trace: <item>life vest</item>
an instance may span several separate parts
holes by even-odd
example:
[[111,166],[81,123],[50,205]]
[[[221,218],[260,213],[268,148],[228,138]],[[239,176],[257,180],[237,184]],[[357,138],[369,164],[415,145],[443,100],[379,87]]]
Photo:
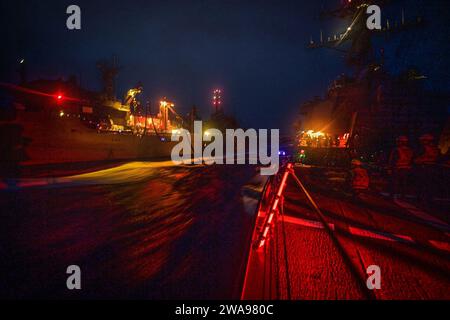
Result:
[[357,167],[352,170],[353,177],[352,178],[352,188],[355,190],[363,190],[368,189],[369,185],[369,177],[367,172],[368,171],[363,168],[359,167]]
[[406,146],[400,146],[395,149],[395,153],[396,157],[394,165],[396,169],[410,169],[411,167],[413,157],[413,153],[412,149]]
[[425,145],[423,154],[418,157],[417,158],[415,162],[420,165],[435,165],[439,157],[440,152],[438,148],[436,146],[432,145]]

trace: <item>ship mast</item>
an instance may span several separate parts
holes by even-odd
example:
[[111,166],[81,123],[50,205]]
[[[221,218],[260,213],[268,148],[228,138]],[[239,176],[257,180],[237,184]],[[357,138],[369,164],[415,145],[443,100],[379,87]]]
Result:
[[219,89],[215,89],[213,92],[213,99],[212,101],[214,109],[216,114],[221,110],[222,98],[222,91]]
[[[374,58],[372,44],[373,37],[377,35],[387,35],[407,30],[413,27],[417,27],[423,23],[423,19],[419,16],[414,20],[405,20],[405,12],[403,9],[401,13],[400,21],[386,19],[384,25],[381,30],[369,30],[366,25],[367,17],[366,11],[368,6],[373,5],[381,6],[393,2],[388,0],[343,0],[341,6],[332,10],[325,10],[321,12],[320,16],[323,20],[335,18],[348,21],[347,29],[337,35],[324,37],[322,30],[320,33],[320,40],[316,43],[312,37],[306,48],[311,49],[326,48],[335,50],[346,53],[346,60],[349,65],[356,67],[357,72],[369,64],[374,62]],[[347,49],[343,46],[350,41],[350,45]],[[380,57],[383,59],[383,52]]]
[[104,86],[103,91],[107,100],[116,100],[115,87],[115,81],[121,67],[118,64],[118,59],[114,55],[111,61],[106,60],[102,60],[97,62],[97,66],[101,73],[102,81]]

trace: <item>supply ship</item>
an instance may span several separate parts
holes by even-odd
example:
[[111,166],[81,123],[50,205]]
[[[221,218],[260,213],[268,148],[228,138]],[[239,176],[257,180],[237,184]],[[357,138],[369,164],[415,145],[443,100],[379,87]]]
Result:
[[140,84],[128,91],[121,101],[115,97],[114,87],[119,68],[114,57],[112,61],[104,60],[97,64],[102,76],[104,87],[103,92],[94,92],[81,88],[74,76],[68,79],[27,81],[26,77],[25,60],[20,61],[20,84],[1,83],[0,87],[1,93],[1,116],[0,120],[1,146],[0,160],[3,164],[32,165],[98,161],[168,158],[175,143],[170,141],[172,132],[181,127],[183,121],[174,108],[174,104],[165,98],[155,103],[155,110],[151,110],[150,103],[143,105],[136,99],[143,89]]

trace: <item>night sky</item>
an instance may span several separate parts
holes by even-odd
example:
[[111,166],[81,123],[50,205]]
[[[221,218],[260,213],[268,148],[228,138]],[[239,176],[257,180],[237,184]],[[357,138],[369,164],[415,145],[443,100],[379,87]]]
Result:
[[[305,46],[312,36],[317,42],[321,28],[327,36],[342,32],[346,24],[338,21],[325,23],[317,18],[322,7],[335,8],[341,0],[307,1],[273,1],[217,0],[113,1],[84,0],[68,1],[32,1],[1,1],[2,26],[1,81],[17,82],[17,76],[14,71],[20,57],[28,61],[29,78],[57,78],[75,74],[81,81],[82,86],[96,90],[100,89],[99,74],[95,65],[96,60],[117,56],[123,68],[118,78],[117,94],[120,99],[128,88],[141,81],[144,87],[143,100],[158,101],[163,95],[176,102],[178,112],[186,114],[194,103],[198,106],[204,119],[212,112],[210,100],[212,90],[217,87],[222,88],[225,111],[236,116],[243,127],[288,129],[302,102],[319,95],[323,96],[330,82],[347,69],[340,53],[332,50],[308,51]],[[448,49],[448,1],[397,1],[397,5],[406,7],[406,17],[422,13],[428,17],[428,30],[400,37],[387,45],[387,54],[391,54],[387,62],[394,72],[411,65],[420,66],[430,78],[431,88],[450,88]],[[66,29],[66,7],[71,4],[80,5],[82,13],[82,31],[70,31]]]

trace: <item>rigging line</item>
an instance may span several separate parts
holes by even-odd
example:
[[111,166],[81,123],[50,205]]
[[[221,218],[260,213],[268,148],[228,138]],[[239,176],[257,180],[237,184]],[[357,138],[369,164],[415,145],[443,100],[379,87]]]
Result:
[[265,294],[266,282],[266,278],[267,260],[267,246],[264,246],[264,259],[263,278],[263,287],[262,291],[263,295],[263,299],[265,299]]
[[324,228],[330,237],[334,244],[336,248],[354,276],[361,281],[356,281],[362,291],[365,295],[367,299],[372,300],[376,300],[376,296],[374,292],[367,288],[365,284],[365,279],[361,279],[361,275],[356,266],[352,263],[350,258],[345,251],[337,237],[335,235],[326,221],[325,217],[303,184],[296,175],[293,168],[291,170],[291,174],[297,184],[301,189],[304,193],[315,210]]
[[[275,245],[276,249],[275,252],[275,256],[276,282],[276,299],[280,299],[281,294],[280,293],[280,274],[279,255],[279,231],[277,226],[275,229]],[[278,215],[276,215],[275,218],[275,225],[278,226]]]
[[151,118],[153,128],[156,135],[157,135],[160,140],[161,140],[161,137],[157,130],[153,120],[153,119],[152,115],[150,118]]
[[183,126],[184,126],[185,123],[183,122],[185,122],[182,116],[177,113],[173,108],[169,106],[168,108],[174,115],[180,119]]
[[335,46],[337,47],[338,46],[345,40],[349,33],[353,28],[353,27],[357,21],[361,16],[364,10],[362,9],[360,9],[359,12],[354,19],[351,24],[350,27],[348,27],[342,38],[339,40]]
[[269,256],[270,254],[269,261],[269,298],[270,300],[273,299],[272,296],[272,288],[273,280],[272,282],[273,276],[273,263],[274,254],[273,256],[274,248],[274,243],[273,232],[273,228],[271,228],[270,235],[270,242],[269,240],[270,245],[268,249],[269,249]]
[[284,256],[286,272],[286,276],[287,294],[287,299],[291,301],[291,289],[290,282],[289,263],[287,251],[286,236],[285,224],[284,215],[284,197],[282,196],[280,200],[280,212],[282,220],[282,224],[283,242]]

